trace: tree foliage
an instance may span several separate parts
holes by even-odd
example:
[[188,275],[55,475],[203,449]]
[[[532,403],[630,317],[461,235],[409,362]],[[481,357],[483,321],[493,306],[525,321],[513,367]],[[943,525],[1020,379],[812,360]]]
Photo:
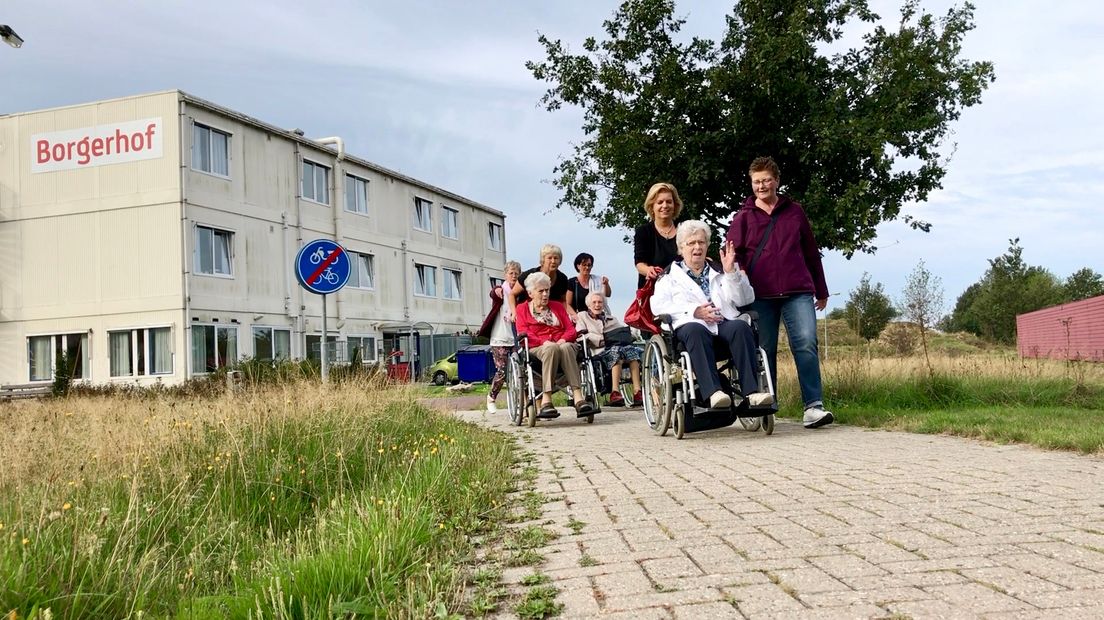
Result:
[[877,338],[889,322],[896,317],[898,313],[889,297],[885,294],[883,285],[879,283],[871,284],[869,274],[865,272],[858,287],[852,290],[844,309],[844,315],[850,328],[863,338],[869,341]]
[[1010,245],[1005,254],[988,261],[990,266],[980,281],[967,289],[959,298],[949,321],[949,327],[961,331],[969,331],[989,340],[1008,344],[1016,342],[1016,315],[1064,302],[1066,291],[1059,279],[1043,267],[1027,265],[1022,256],[1023,249],[1018,238],[1009,240]]
[[[605,227],[638,225],[646,218],[641,205],[651,183],[666,179],[678,187],[690,215],[722,227],[748,191],[747,166],[755,156],[772,155],[781,166],[783,189],[807,207],[819,245],[851,255],[857,251],[872,252],[876,225],[898,217],[903,203],[924,200],[946,174],[940,148],[962,109],[977,104],[994,77],[992,64],[960,58],[962,40],[973,27],[973,6],[967,3],[938,18],[920,9],[917,0],[906,0],[895,31],[881,25],[864,0],[744,0],[736,4],[720,42],[680,34],[685,20],[675,16],[674,0],[627,0],[604,25],[605,38],[587,37],[577,55],[562,41],[538,35],[547,59],[525,64],[537,79],[551,84],[540,102],[551,112],[569,104],[583,108],[585,139],[555,167],[553,182],[563,193],[557,206],[567,207]],[[826,52],[853,25],[869,29],[859,46],[833,53]],[[929,224],[904,216],[913,227],[928,230]]]
[[1064,283],[1064,301],[1069,302],[1079,301],[1104,294],[1104,278],[1098,273],[1087,267],[1079,270],[1070,275]]
[[929,374],[934,375],[934,370],[930,361],[927,343],[927,333],[939,320],[943,311],[944,295],[941,279],[927,270],[922,259],[907,279],[900,302],[900,311],[902,316],[918,328],[921,342]]

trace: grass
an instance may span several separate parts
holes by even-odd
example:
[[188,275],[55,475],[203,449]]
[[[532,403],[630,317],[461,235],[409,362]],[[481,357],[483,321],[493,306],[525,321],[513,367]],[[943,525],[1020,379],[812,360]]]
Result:
[[[934,355],[930,372],[921,357],[888,358],[871,356],[860,348],[822,362],[826,402],[841,423],[923,433],[946,433],[1006,443],[1025,443],[1048,449],[1069,450],[1087,454],[1104,452],[1104,365],[1022,359],[1008,352],[988,352],[965,355]],[[794,419],[801,415],[800,395],[791,358],[779,353],[779,392],[782,396],[780,414]]]
[[150,616],[311,618],[355,615],[371,617],[421,617],[460,608],[472,538],[503,519],[505,498],[514,482],[515,449],[505,437],[417,407],[412,391],[351,382],[324,390],[315,384],[294,382],[211,400],[129,396],[91,397],[20,403],[0,408],[0,436],[6,438],[0,469],[0,611],[30,617],[100,618]]

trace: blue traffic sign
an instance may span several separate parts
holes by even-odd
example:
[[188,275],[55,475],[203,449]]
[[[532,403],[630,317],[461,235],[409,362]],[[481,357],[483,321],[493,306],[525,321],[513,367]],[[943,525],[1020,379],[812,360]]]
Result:
[[333,241],[325,239],[318,239],[308,243],[301,248],[295,259],[295,270],[297,279],[303,287],[312,292],[323,295],[336,292],[345,286],[350,276],[351,266],[349,256],[343,247]]

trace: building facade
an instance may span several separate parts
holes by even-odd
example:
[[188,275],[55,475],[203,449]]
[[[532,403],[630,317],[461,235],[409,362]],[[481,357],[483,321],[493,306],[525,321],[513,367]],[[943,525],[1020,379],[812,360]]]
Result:
[[1104,362],[1104,295],[1042,309],[1017,316],[1017,345],[1021,357]]
[[328,341],[338,361],[354,355],[370,363],[385,359],[384,340],[391,337],[409,360],[413,351],[400,340],[413,332],[452,333],[478,326],[488,310],[488,281],[500,277],[505,257],[505,221],[501,212],[345,153],[340,137],[313,140],[176,90],[66,107],[0,116],[0,306],[0,384],[52,381],[55,360],[66,354],[75,379],[92,382],[176,383],[247,357],[266,359],[317,357],[321,343],[321,298],[298,286],[292,264],[299,247],[316,238],[332,239],[344,246],[353,262],[348,286],[327,298]]

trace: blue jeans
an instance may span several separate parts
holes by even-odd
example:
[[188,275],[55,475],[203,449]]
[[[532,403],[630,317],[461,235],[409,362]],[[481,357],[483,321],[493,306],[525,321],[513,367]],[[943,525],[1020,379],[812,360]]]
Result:
[[760,344],[765,351],[770,368],[771,379],[777,390],[777,348],[780,320],[785,324],[791,351],[795,362],[802,397],[805,407],[822,404],[823,392],[818,353],[814,300],[812,294],[798,294],[781,298],[757,299],[748,309],[758,313],[758,320]]

